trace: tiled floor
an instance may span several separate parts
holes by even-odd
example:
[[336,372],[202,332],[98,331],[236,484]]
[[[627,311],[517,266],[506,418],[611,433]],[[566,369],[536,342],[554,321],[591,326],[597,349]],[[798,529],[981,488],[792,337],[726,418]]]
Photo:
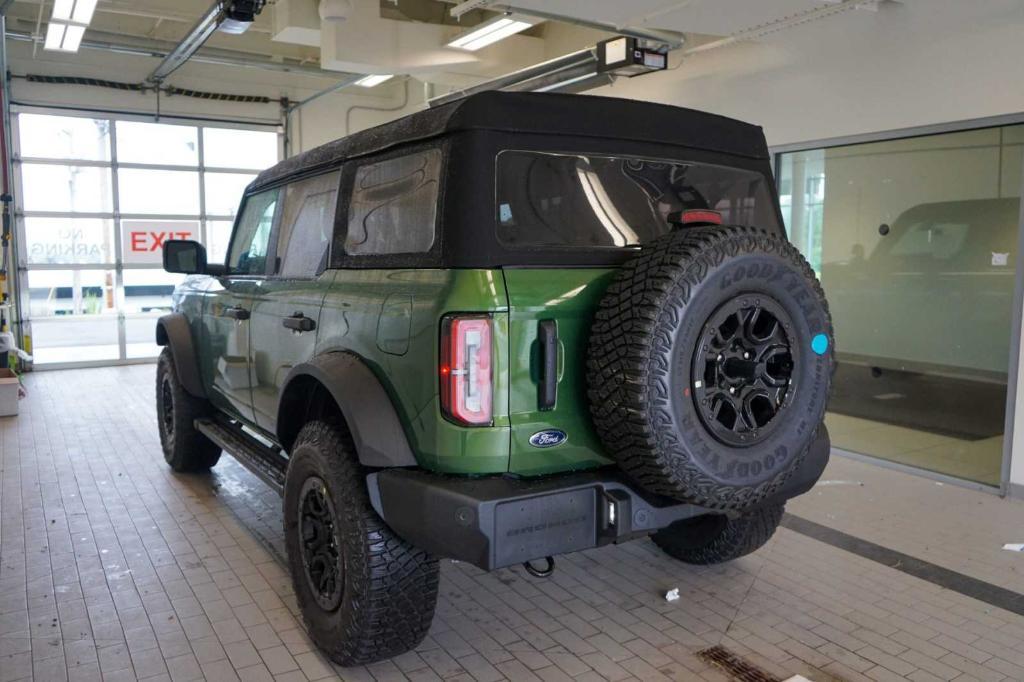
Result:
[[[280,501],[260,483],[227,457],[208,476],[175,476],[163,465],[157,441],[152,398],[153,366],[41,373],[27,377],[29,395],[18,418],[0,419],[0,680],[123,679],[299,680],[341,677],[356,680],[626,680],[728,680],[694,655],[701,648],[719,644],[781,679],[799,673],[813,680],[1024,680],[1024,618],[782,528],[764,550],[727,566],[700,569],[676,563],[645,541],[560,558],[553,578],[539,582],[515,568],[490,574],[447,561],[442,568],[441,602],[430,636],[417,651],[367,668],[336,669],[312,649],[297,617],[287,574],[281,562]],[[791,513],[1016,591],[1024,591],[1024,555],[1001,550],[1003,542],[1024,542],[1024,504],[838,458],[816,490],[790,504]],[[662,594],[678,586],[682,599],[668,604]]]

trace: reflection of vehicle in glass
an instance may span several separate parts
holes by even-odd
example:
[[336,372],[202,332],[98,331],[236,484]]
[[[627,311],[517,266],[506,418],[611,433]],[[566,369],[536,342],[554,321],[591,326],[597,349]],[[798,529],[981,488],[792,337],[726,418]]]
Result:
[[1008,364],[1008,343],[1016,264],[1019,203],[1018,198],[929,203],[914,206],[900,215],[866,258],[862,244],[853,245],[849,260],[825,262],[821,276],[836,323],[841,360],[886,369],[913,371],[1005,383]]
[[458,558],[487,570],[523,563],[533,575],[552,571],[554,555],[650,535],[669,555],[693,563],[716,563],[742,556],[767,542],[781,518],[783,502],[813,486],[828,459],[829,439],[821,423],[831,376],[831,326],[823,295],[806,261],[783,237],[767,149],[760,128],[700,112],[606,98],[491,92],[423,112],[305,153],[266,171],[247,189],[224,264],[208,264],[203,246],[184,240],[164,243],[164,268],[193,275],[175,293],[176,312],[160,319],[157,409],[164,456],[175,470],[206,469],[226,450],[284,495],[285,532],[296,597],[313,638],[338,663],[366,663],[416,647],[431,623],[438,586],[438,557]]

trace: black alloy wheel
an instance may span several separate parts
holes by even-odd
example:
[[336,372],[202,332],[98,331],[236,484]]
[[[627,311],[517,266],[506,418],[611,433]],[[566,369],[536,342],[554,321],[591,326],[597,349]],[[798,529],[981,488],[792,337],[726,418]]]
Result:
[[719,441],[735,447],[751,446],[762,442],[770,435],[779,415],[789,404],[794,363],[794,354],[787,331],[792,328],[792,320],[780,304],[764,294],[750,294],[737,297],[719,307],[704,326],[699,343],[693,355],[692,375],[694,379],[692,394],[702,422]]
[[299,511],[299,530],[301,541],[304,572],[311,592],[319,606],[328,612],[336,610],[341,602],[344,580],[337,520],[334,506],[323,480],[312,475],[305,481],[300,494]]

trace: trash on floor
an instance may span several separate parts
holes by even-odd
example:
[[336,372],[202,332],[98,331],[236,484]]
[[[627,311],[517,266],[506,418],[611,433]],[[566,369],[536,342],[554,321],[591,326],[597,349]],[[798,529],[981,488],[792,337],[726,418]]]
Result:
[[820,486],[827,486],[848,485],[859,486],[863,487],[864,483],[860,481],[848,480],[821,480],[815,485]]
[[1010,551],[1020,552],[1024,551],[1024,543],[1008,543],[1003,545],[1003,549]]
[[678,588],[673,588],[665,593],[664,599],[668,602],[673,602],[679,600],[680,596]]

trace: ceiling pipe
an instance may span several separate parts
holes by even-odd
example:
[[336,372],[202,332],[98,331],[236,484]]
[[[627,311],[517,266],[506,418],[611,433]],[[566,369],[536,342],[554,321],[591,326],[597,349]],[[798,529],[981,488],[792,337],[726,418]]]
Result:
[[160,83],[172,73],[186,63],[205,43],[216,30],[224,15],[222,4],[220,0],[215,0],[177,45],[171,50],[149,76],[147,80],[151,82]]
[[[252,68],[335,80],[339,78],[340,73],[311,66],[292,60],[277,61],[249,53],[209,48],[204,48],[193,54],[190,61],[209,64],[236,67]],[[91,30],[87,35],[112,38],[103,40],[87,39],[82,41],[80,48],[152,58],[163,58],[169,54],[174,45],[163,41],[147,40],[145,45],[112,40],[126,36]],[[21,42],[36,42],[31,33],[10,30],[5,33],[8,39]]]
[[552,86],[552,80],[560,74],[567,75],[571,72],[570,78],[575,78],[581,74],[576,70],[589,68],[596,73],[597,57],[593,47],[582,50],[516,71],[481,83],[477,85],[434,98],[428,101],[428,106],[434,107],[454,101],[476,93],[491,90],[512,89],[533,89],[528,87],[529,82],[545,77],[544,86]]

